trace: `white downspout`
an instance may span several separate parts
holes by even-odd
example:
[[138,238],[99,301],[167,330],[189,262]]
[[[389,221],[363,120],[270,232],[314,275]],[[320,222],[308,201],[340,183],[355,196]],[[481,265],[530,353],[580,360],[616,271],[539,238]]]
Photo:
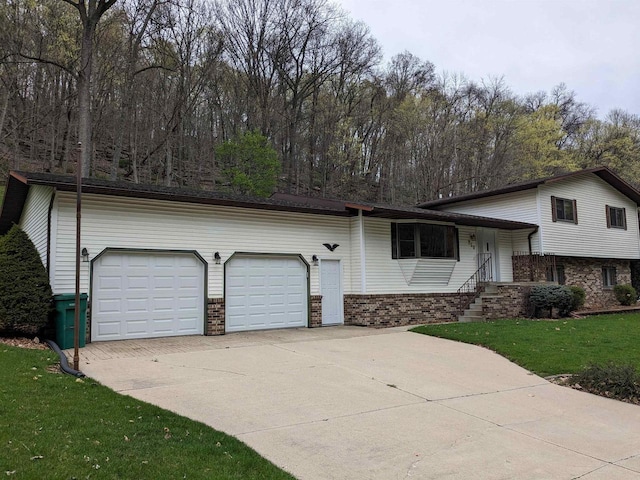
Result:
[[359,229],[360,251],[360,262],[361,284],[361,294],[366,294],[366,257],[365,246],[364,227],[363,210],[358,210]]
[[538,241],[539,253],[543,254],[545,250],[544,251],[543,236],[543,231],[542,218],[540,198],[540,190],[538,186],[536,189],[537,212],[538,236]]

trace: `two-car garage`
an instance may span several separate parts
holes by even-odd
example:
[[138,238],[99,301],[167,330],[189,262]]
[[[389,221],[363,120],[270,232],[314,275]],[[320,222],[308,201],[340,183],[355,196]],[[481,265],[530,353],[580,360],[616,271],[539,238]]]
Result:
[[[207,291],[207,263],[196,252],[129,251],[108,249],[93,260],[91,280],[91,340],[95,341],[192,335],[205,334]],[[308,326],[308,291],[307,264],[297,255],[241,255],[233,255],[224,266],[225,310],[225,332]]]

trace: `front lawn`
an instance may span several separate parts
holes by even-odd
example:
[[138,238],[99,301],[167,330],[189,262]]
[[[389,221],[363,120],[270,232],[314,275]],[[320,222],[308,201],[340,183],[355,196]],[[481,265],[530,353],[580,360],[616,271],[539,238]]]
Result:
[[623,313],[588,317],[583,319],[537,320],[522,319],[493,321],[484,323],[458,323],[422,326],[411,330],[420,333],[483,346],[496,352],[527,369],[541,376],[565,373],[576,373],[592,363],[605,364],[612,362],[619,364],[630,364],[640,370],[640,314]]
[[0,344],[0,465],[2,477],[20,479],[71,478],[193,479],[293,479],[290,475],[279,469],[238,440],[199,423],[115,392],[89,379],[78,381],[73,377],[52,371],[58,357],[53,352],[45,350],[28,350]]

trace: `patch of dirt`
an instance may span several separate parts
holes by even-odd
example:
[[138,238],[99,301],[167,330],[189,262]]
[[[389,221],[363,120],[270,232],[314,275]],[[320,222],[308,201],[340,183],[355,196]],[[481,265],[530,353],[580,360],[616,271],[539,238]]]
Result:
[[571,382],[573,375],[571,374],[562,374],[545,377],[550,382],[559,385],[597,395],[636,405],[640,405],[640,398],[636,397],[620,397],[608,391],[599,390],[595,389],[583,388],[580,384]]
[[41,343],[38,337],[31,339],[23,337],[0,337],[0,344],[3,344],[21,348],[33,349],[42,350],[46,350],[50,348],[44,343]]

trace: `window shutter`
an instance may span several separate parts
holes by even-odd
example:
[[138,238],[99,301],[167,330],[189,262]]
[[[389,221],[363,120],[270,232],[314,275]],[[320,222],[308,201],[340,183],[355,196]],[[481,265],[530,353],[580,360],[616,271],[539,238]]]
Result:
[[623,225],[625,230],[627,230],[626,212],[626,208],[622,208],[623,216]]
[[552,221],[555,222],[557,221],[557,213],[556,202],[556,198],[555,196],[551,196],[552,216]]
[[611,228],[611,214],[610,207],[609,205],[605,205],[606,214],[606,218],[607,228]]
[[392,255],[392,259],[397,259],[398,257],[398,252],[397,231],[397,224],[395,223],[391,223],[391,239]]
[[574,217],[574,223],[577,224],[578,224],[577,206],[577,204],[576,200],[572,200]]

